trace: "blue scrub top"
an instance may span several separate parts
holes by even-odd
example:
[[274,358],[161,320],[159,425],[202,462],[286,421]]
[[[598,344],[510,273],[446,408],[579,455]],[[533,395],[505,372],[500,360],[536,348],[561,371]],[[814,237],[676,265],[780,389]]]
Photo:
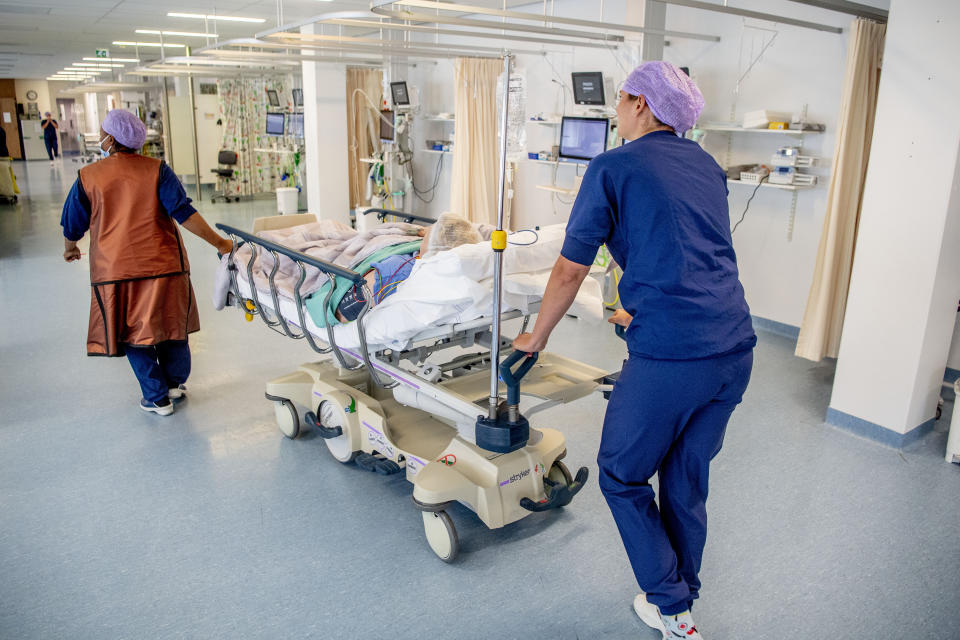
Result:
[[[191,199],[186,194],[180,181],[169,166],[162,162],[160,166],[160,175],[157,190],[157,197],[167,213],[181,224],[196,212]],[[64,204],[60,223],[68,240],[79,241],[89,228],[91,212],[89,200],[78,176],[71,189]]]
[[630,355],[654,359],[685,360],[712,357],[752,347],[757,342],[739,276],[731,237],[725,173],[698,144],[666,131],[656,131],[596,157],[588,166],[568,224],[562,254],[569,261],[584,265],[592,264],[600,247],[605,244],[624,272],[618,289],[622,307],[634,317],[626,335]]

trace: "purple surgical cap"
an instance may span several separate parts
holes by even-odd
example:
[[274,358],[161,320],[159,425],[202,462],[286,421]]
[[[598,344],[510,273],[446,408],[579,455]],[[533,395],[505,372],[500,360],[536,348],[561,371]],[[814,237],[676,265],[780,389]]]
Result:
[[122,109],[114,109],[109,111],[101,126],[104,132],[112,136],[120,144],[131,149],[139,149],[143,146],[146,136],[146,128],[142,121],[133,113]]
[[662,122],[674,128],[677,134],[681,135],[695,124],[705,104],[703,96],[692,80],[682,71],[671,63],[660,61],[652,61],[641,64],[632,71],[622,87],[623,91],[635,96],[643,95],[655,116]]

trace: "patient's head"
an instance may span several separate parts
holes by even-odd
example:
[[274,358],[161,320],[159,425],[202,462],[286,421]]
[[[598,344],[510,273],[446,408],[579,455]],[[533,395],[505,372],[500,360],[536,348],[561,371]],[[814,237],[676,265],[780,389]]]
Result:
[[463,218],[452,213],[446,212],[439,216],[437,220],[427,231],[424,237],[421,252],[423,258],[429,257],[441,251],[447,250],[465,244],[473,244],[483,241],[474,224]]

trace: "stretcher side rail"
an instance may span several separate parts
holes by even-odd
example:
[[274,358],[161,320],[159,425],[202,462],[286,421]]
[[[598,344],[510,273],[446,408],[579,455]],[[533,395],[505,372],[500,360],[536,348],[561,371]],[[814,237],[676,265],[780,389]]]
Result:
[[[381,379],[370,359],[363,320],[371,307],[372,294],[362,275],[350,270],[222,223],[215,225],[235,240],[228,259],[233,267],[236,249],[239,245],[237,239],[251,245],[251,256],[246,265],[249,287],[253,305],[269,328],[278,332],[277,325],[281,325],[283,333],[294,339],[306,338],[311,347],[319,353],[333,352],[342,367],[348,370],[356,370],[365,365],[374,383],[386,390],[397,385],[395,380],[388,382]],[[329,303],[336,288],[337,278],[344,278],[355,285],[361,285],[364,296],[364,305],[355,321],[360,342],[360,359],[349,353],[355,365],[350,364],[342,349],[336,343],[332,323],[325,322],[329,348],[325,349],[318,346],[307,328],[301,287],[306,277],[305,266],[312,266],[325,274],[329,282],[329,290],[324,301],[324,310],[329,309]],[[280,311],[279,294],[275,280],[279,264],[279,255],[283,255],[297,263],[300,274],[294,290],[296,306],[300,322],[300,334],[292,332]],[[270,252],[275,261],[268,277],[268,281],[276,318],[271,320],[265,312],[265,308],[260,302],[253,273],[253,265],[261,250]],[[235,270],[230,268],[231,287],[237,299],[249,314],[249,309],[245,299],[240,295]]]
[[407,223],[421,222],[431,224],[437,221],[431,218],[394,210],[379,208],[368,208],[362,212],[362,216],[371,213],[376,213],[378,220],[382,222],[389,215],[403,219]]

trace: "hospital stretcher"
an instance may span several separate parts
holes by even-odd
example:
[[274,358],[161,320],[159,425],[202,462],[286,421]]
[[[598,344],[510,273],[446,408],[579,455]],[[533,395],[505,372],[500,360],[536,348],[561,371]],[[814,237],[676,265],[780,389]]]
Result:
[[[270,328],[293,339],[303,339],[316,353],[333,357],[300,366],[298,370],[266,383],[266,396],[274,405],[277,423],[284,436],[295,439],[306,428],[318,433],[336,460],[386,475],[402,472],[413,485],[413,504],[421,511],[428,545],[443,561],[452,562],[459,551],[459,539],[447,509],[456,501],[471,509],[490,528],[500,528],[535,512],[567,506],[587,479],[587,469],[581,467],[574,478],[562,461],[566,453],[565,437],[556,429],[529,427],[527,418],[547,408],[582,398],[601,388],[606,371],[551,353],[527,355],[513,351],[499,367],[498,395],[507,394],[495,411],[504,418],[498,421],[485,418],[492,367],[498,352],[511,352],[510,339],[501,339],[491,316],[453,325],[426,327],[401,349],[368,343],[363,327],[372,296],[360,274],[220,223],[216,226],[235,240],[229,259],[230,286],[229,305],[238,307],[251,322],[256,315]],[[301,289],[308,266],[318,269],[331,281],[326,306],[339,278],[363,286],[366,303],[355,323],[360,348],[339,346],[332,327],[317,327],[307,312]],[[294,261],[300,274],[291,299],[279,292],[275,280],[280,254]],[[274,265],[267,279],[268,292],[251,286],[256,256],[270,252]],[[246,242],[252,249],[246,264],[235,264],[236,249]],[[387,210],[370,210],[379,216],[396,215],[412,222],[423,219]],[[522,317],[519,310],[499,314],[501,321]],[[537,402],[520,412],[520,394]]]

